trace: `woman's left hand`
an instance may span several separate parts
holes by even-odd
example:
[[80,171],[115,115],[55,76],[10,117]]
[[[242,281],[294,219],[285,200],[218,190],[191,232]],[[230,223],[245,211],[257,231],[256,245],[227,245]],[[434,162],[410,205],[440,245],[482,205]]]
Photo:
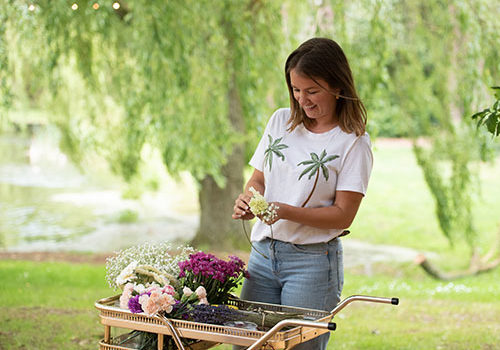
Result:
[[286,204],[278,202],[270,202],[269,205],[274,205],[275,209],[274,209],[276,214],[271,218],[265,219],[261,216],[259,216],[259,220],[260,219],[265,223],[269,225],[271,225],[278,221],[278,220],[282,219],[283,207],[287,205]]

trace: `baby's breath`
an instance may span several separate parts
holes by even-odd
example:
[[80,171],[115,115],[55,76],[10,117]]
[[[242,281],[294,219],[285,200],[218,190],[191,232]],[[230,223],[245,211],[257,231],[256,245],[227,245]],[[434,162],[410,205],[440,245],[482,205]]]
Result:
[[179,272],[179,268],[178,263],[189,258],[189,255],[195,252],[194,248],[187,246],[180,246],[175,249],[168,243],[146,243],[141,245],[133,246],[124,250],[117,252],[115,256],[111,257],[106,260],[106,280],[111,288],[117,288],[116,282],[118,277],[129,264],[135,262],[140,266],[149,266],[165,274],[174,276],[178,276]]

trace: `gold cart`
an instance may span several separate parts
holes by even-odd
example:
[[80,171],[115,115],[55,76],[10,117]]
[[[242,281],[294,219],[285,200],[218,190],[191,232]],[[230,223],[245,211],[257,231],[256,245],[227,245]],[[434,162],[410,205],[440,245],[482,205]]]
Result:
[[[335,330],[336,326],[331,320],[337,313],[350,303],[356,301],[383,303],[397,305],[399,302],[398,298],[388,298],[354,295],[343,300],[330,312],[318,310],[263,303],[251,302],[238,299],[230,299],[229,304],[241,309],[252,309],[301,315],[302,319],[284,319],[267,331],[251,330],[227,326],[222,326],[175,319],[171,319],[160,316],[148,316],[142,313],[136,314],[118,307],[119,295],[97,301],[95,305],[100,312],[100,319],[105,328],[104,338],[99,344],[101,350],[128,350],[133,348],[123,344],[119,345],[115,338],[111,337],[111,327],[156,333],[158,337],[158,350],[163,349],[165,335],[172,337],[179,350],[189,349],[196,350],[208,349],[222,343],[246,346],[247,350],[262,349],[288,349],[300,343],[307,341],[327,332]],[[181,338],[193,339],[197,341],[188,346],[182,345]]]

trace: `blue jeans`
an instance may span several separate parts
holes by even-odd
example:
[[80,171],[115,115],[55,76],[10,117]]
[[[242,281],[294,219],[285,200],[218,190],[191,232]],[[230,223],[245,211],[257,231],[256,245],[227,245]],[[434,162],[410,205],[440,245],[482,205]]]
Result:
[[[300,245],[288,243],[276,240],[266,239],[259,242],[252,242],[256,248],[270,259],[265,258],[253,249],[251,253],[248,266],[250,278],[245,280],[240,297],[246,300],[331,311],[339,301],[344,282],[342,245],[339,238],[326,243]],[[329,332],[323,335],[294,347],[295,350],[314,349],[326,349],[329,337]]]

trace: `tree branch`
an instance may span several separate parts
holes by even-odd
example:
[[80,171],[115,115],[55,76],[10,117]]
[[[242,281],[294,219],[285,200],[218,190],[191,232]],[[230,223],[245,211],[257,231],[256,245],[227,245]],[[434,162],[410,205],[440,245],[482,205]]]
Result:
[[[423,254],[419,254],[415,260],[416,263],[422,267],[424,271],[432,277],[439,280],[445,281],[449,281],[471,276],[473,276],[492,270],[500,265],[500,257],[490,262],[484,263],[483,259],[479,259],[472,257],[470,265],[468,269],[463,271],[451,272],[452,273],[442,271],[428,260]],[[477,262],[473,261],[477,259]]]

